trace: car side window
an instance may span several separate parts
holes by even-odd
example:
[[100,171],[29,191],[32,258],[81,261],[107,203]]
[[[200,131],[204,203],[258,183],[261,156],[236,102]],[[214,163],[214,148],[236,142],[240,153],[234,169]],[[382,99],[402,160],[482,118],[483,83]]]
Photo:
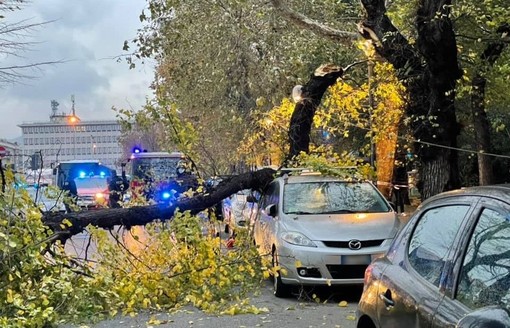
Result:
[[416,225],[410,240],[408,252],[408,259],[412,267],[423,277],[434,285],[439,286],[442,269],[449,251],[452,246],[464,218],[470,207],[467,205],[449,205],[431,209],[425,212],[421,217]]
[[279,187],[278,183],[274,182],[272,182],[265,191],[261,200],[260,205],[260,209],[264,209],[269,205],[278,203],[279,195]]
[[494,210],[485,208],[482,212],[472,236],[464,259],[459,280],[457,295],[458,300],[473,309],[491,305],[501,305],[510,311],[510,213],[506,212],[498,212]]

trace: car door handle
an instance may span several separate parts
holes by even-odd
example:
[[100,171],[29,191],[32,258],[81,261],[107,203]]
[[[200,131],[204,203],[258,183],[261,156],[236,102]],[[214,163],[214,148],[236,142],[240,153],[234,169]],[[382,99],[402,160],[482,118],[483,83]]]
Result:
[[385,305],[387,310],[389,310],[395,305],[394,301],[387,297],[385,293],[381,293],[380,295],[379,293],[379,298],[383,301]]

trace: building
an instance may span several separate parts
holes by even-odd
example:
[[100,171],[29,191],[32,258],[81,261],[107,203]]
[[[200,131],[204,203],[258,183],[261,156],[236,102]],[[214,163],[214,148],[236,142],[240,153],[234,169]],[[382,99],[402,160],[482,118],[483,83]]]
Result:
[[48,122],[25,122],[19,125],[22,130],[22,143],[21,148],[25,170],[33,166],[48,168],[61,161],[86,159],[91,160],[98,160],[103,164],[116,169],[123,160],[121,147],[118,142],[121,134],[121,126],[118,121],[112,120],[83,121],[76,115],[73,104],[72,114],[57,113],[58,102],[52,100],[52,113]]
[[0,147],[3,147],[6,151],[5,156],[2,156],[2,165],[5,167],[10,167],[16,170],[22,167],[22,160],[23,162],[22,153],[22,148],[17,143],[8,141],[0,138]]

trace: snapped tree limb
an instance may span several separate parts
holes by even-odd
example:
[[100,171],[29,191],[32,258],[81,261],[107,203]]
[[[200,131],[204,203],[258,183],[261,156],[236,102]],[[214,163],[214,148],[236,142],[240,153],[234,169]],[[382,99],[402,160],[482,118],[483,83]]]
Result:
[[[115,226],[122,225],[128,227],[140,225],[145,225],[155,220],[170,220],[178,208],[181,211],[190,211],[193,215],[213,206],[229,196],[241,190],[246,189],[262,190],[274,178],[276,171],[269,168],[265,168],[254,172],[250,172],[231,177],[227,180],[222,181],[216,188],[209,193],[205,193],[194,196],[190,198],[183,198],[176,202],[170,205],[161,205],[141,206],[126,208],[109,208],[68,213],[49,212],[45,212],[43,218],[43,222],[57,234],[57,239],[64,241],[72,236],[81,232],[89,225],[92,225],[100,228],[111,229]],[[63,223],[67,219],[72,224],[69,226]]]

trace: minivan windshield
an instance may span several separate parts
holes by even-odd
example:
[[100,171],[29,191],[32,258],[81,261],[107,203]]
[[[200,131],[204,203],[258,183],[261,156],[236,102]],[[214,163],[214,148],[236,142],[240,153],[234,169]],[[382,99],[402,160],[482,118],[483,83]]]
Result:
[[83,189],[95,189],[104,190],[108,188],[108,182],[106,178],[102,177],[89,177],[85,178],[76,178],[75,180],[76,186],[78,190]]
[[386,212],[390,211],[388,204],[374,186],[367,182],[322,181],[312,182],[291,183],[285,184],[283,196],[283,212],[289,214],[334,214],[357,213],[367,213]]

